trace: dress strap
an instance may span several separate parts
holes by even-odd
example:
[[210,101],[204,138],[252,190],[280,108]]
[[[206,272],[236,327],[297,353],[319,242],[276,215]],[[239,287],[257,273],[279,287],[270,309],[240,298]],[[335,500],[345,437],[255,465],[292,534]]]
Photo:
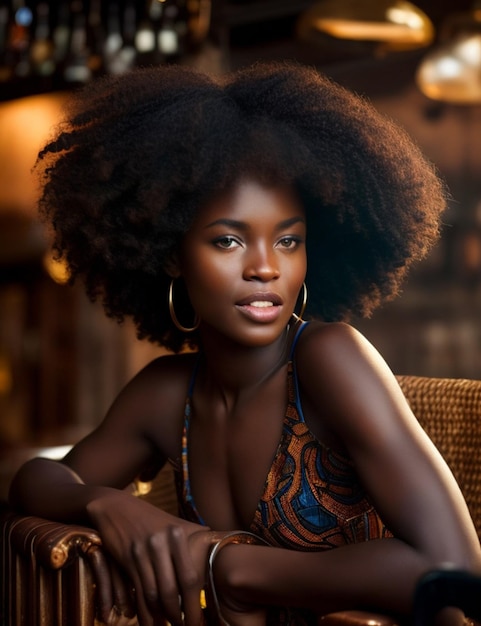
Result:
[[287,381],[288,387],[288,396],[289,402],[293,410],[289,411],[289,415],[286,414],[287,423],[291,422],[291,421],[304,423],[305,421],[300,398],[299,385],[296,366],[294,356],[295,350],[299,339],[302,333],[310,322],[300,320],[299,322],[296,322],[295,334],[291,345],[289,358],[288,371],[288,377]]
[[295,334],[290,348],[289,361],[292,361],[297,343],[302,333],[308,325],[310,323],[307,321],[299,321],[301,322],[296,322],[296,326],[297,326]]
[[182,435],[181,468],[181,481],[178,488],[178,494],[181,508],[186,518],[205,526],[205,522],[197,509],[192,495],[191,488],[189,470],[189,462],[188,458],[189,454],[188,448],[191,411],[192,396],[201,357],[200,352],[196,359],[192,372],[189,384],[187,397],[185,402],[184,413],[184,421]]
[[192,396],[199,367],[201,356],[200,352],[199,352],[195,361],[195,362],[190,378],[187,395],[190,399]]

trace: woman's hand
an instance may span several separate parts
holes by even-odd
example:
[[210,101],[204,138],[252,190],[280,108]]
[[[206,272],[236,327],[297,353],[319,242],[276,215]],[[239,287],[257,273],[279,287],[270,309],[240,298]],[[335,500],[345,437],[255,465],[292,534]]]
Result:
[[[209,546],[212,541],[212,535],[206,527],[177,518],[125,492],[119,491],[95,499],[87,505],[87,512],[98,530],[106,551],[120,567],[121,572],[128,578],[135,591],[135,602],[140,626],[156,626],[164,623],[165,618],[174,625],[198,626],[204,622],[200,603],[200,593],[205,584],[206,561]],[[100,596],[104,598],[103,613],[110,611],[111,607],[107,607],[109,597],[115,599],[120,595],[123,606],[128,606],[128,594],[122,586],[117,573],[110,576],[110,583],[101,582]],[[118,591],[111,593],[104,587],[109,584],[115,585]]]

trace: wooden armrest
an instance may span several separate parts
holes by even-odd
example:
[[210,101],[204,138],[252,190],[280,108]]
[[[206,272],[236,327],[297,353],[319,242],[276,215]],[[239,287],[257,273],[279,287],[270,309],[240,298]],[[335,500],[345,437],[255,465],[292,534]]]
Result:
[[399,621],[391,616],[363,611],[348,610],[350,611],[341,611],[328,614],[320,617],[317,622],[318,626],[399,626]]
[[57,569],[63,568],[79,555],[84,555],[94,547],[101,547],[101,540],[96,530],[81,525],[65,524],[33,516],[23,516],[10,511],[2,515],[2,533],[5,544],[14,546],[18,554],[28,558],[34,555],[38,563],[46,568]]
[[0,567],[0,623],[10,626],[26,626],[30,624],[44,624],[48,626],[96,626],[96,579],[108,565],[103,557],[101,541],[97,532],[85,526],[59,523],[33,516],[24,516],[7,509],[0,513],[1,544]]
[[89,527],[72,524],[63,524],[28,515],[24,516],[10,511],[4,514],[2,521],[2,533],[4,540],[14,546],[18,554],[28,557],[34,554],[39,565],[53,569],[59,569],[69,564],[73,558],[86,553],[94,546],[102,546],[98,532]]

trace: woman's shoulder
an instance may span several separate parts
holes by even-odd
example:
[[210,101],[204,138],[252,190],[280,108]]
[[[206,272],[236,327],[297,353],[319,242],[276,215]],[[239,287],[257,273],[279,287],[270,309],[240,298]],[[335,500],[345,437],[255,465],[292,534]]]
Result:
[[398,402],[400,391],[393,373],[378,351],[361,332],[349,324],[340,322],[330,323],[311,322],[299,338],[295,356],[297,373],[301,388],[311,404],[321,411],[325,419],[332,420],[336,427],[356,421],[359,426],[360,415],[365,414],[367,420],[377,412],[379,406]]
[[142,367],[125,386],[116,399],[109,413],[113,417],[120,419],[132,420],[132,414],[136,416],[139,428],[150,430],[152,424],[159,424],[167,422],[175,416],[182,412],[192,374],[194,370],[197,355],[193,353],[161,355]]
[[134,376],[124,390],[127,395],[131,393],[139,398],[145,398],[151,405],[160,407],[164,410],[184,402],[188,391],[189,385],[195,369],[195,364],[198,357],[196,353],[189,352],[187,353],[161,355],[148,363]]
[[142,380],[147,379],[161,375],[163,381],[171,382],[177,379],[182,379],[191,375],[196,362],[198,358],[198,352],[182,352],[180,353],[166,353],[156,357],[145,365],[138,373],[136,377]]
[[164,385],[168,387],[173,382],[177,380],[183,380],[191,374],[198,356],[196,352],[170,353],[167,352],[156,357],[141,366],[128,383],[130,385],[149,384],[154,384],[157,388]]
[[301,361],[307,360],[307,361],[320,363],[324,358],[335,359],[342,356],[345,350],[358,351],[375,350],[363,334],[353,326],[345,322],[325,322],[314,320],[306,324],[305,327],[299,337],[296,349],[296,360]]

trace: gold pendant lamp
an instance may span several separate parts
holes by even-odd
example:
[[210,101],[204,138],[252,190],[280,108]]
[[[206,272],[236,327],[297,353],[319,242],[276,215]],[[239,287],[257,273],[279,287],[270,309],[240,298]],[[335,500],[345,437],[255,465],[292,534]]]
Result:
[[414,4],[401,0],[324,0],[314,4],[301,15],[298,24],[298,33],[301,39],[314,41],[316,34],[350,42],[363,42],[374,44],[377,52],[384,52],[410,50],[427,46],[434,40],[434,27],[428,16]]
[[417,84],[422,93],[431,99],[448,103],[465,105],[481,103],[481,2],[475,2],[471,11],[455,13],[446,19],[440,30],[439,39],[439,44],[427,53],[418,67],[415,78]]

